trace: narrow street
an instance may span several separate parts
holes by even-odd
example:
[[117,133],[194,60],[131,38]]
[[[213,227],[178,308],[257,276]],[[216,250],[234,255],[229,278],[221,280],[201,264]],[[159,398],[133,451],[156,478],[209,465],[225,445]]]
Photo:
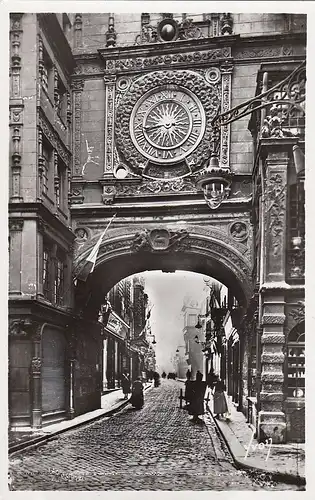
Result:
[[192,424],[186,411],[179,408],[179,390],[184,386],[179,382],[165,379],[159,388],[149,389],[145,394],[145,407],[138,412],[129,405],[114,416],[101,419],[97,421],[61,435],[48,443],[20,453],[10,458],[11,490],[18,490],[204,490],[286,490],[299,488],[285,484],[274,483],[256,473],[248,473],[238,470],[234,467],[228,451],[209,413],[204,416],[204,424]]

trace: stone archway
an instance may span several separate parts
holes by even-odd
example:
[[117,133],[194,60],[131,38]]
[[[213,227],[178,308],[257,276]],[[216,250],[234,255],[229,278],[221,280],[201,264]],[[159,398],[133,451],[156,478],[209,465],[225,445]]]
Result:
[[[243,308],[247,305],[252,295],[251,270],[251,258],[249,248],[245,243],[234,239],[224,231],[197,225],[163,224],[151,224],[144,227],[136,226],[108,230],[100,247],[94,272],[88,279],[87,283],[81,285],[81,292],[83,290],[98,302],[96,294],[100,301],[111,287],[121,279],[129,275],[146,270],[155,270],[159,269],[169,272],[179,270],[194,271],[214,277],[232,289]],[[74,262],[76,274],[80,270],[101,232],[82,246]]]

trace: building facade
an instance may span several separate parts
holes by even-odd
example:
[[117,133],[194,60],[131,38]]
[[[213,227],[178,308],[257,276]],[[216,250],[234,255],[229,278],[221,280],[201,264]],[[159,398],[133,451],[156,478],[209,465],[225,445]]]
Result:
[[[126,14],[46,14],[11,14],[10,45],[10,192],[9,220],[10,280],[9,294],[10,420],[12,425],[38,427],[51,420],[69,417],[99,407],[102,388],[102,326],[97,317],[108,291],[125,277],[146,270],[160,269],[166,272],[182,269],[208,275],[223,283],[237,300],[240,317],[238,328],[239,342],[244,346],[239,359],[244,387],[240,397],[245,411],[252,393],[256,399],[258,438],[272,437],[274,443],[303,439],[304,385],[304,133],[306,16],[299,14],[160,13]],[[115,217],[100,246],[94,271],[86,281],[73,279],[115,213]]]

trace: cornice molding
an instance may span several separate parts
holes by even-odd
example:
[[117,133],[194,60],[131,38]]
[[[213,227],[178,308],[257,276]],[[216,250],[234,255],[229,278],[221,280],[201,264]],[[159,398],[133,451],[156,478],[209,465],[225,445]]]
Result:
[[48,227],[52,227],[57,232],[63,235],[66,241],[71,243],[76,238],[70,227],[65,225],[59,218],[55,217],[53,213],[44,205],[40,203],[9,203],[9,213],[14,219],[16,213],[20,220],[24,220],[30,219],[37,220],[42,220],[45,224],[46,222]]

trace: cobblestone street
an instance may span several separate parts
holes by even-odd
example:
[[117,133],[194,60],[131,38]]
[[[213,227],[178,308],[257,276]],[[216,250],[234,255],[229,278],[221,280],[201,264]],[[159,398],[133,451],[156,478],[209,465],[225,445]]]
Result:
[[128,406],[112,417],[106,417],[61,435],[47,443],[10,457],[11,490],[192,490],[277,490],[298,489],[297,487],[269,481],[255,473],[249,473],[237,470],[234,466],[229,453],[210,415],[204,415],[204,424],[192,424],[186,411],[179,409],[179,391],[183,386],[180,382],[164,380],[159,388],[153,388],[145,393],[145,407],[141,410],[137,411]]

